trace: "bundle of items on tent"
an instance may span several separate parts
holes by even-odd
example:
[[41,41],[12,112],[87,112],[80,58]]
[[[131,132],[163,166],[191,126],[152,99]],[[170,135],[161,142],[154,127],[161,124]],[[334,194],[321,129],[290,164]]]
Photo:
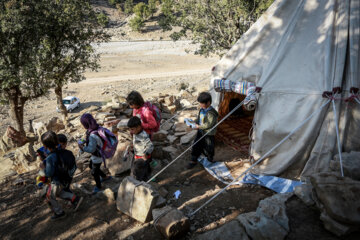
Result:
[[223,79],[214,79],[213,86],[214,84],[214,90],[217,92],[232,92],[230,91],[237,93],[237,94],[246,95],[243,105],[245,109],[249,111],[253,111],[255,109],[256,105],[256,98],[255,93],[256,87],[254,83],[253,82],[245,81],[234,81]]

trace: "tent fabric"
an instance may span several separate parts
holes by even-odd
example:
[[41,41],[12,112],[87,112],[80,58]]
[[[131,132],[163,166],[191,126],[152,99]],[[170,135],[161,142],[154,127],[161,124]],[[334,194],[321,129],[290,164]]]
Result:
[[[258,98],[258,103],[255,113],[251,152],[254,160],[258,159],[290,132],[301,122],[328,100],[322,96],[324,92],[331,92],[334,88],[341,87],[342,93],[336,95],[336,106],[340,132],[342,151],[360,150],[360,104],[343,101],[351,95],[349,91],[351,87],[360,88],[360,61],[359,54],[360,36],[359,32],[360,14],[360,1],[356,0],[276,0],[267,11],[243,36],[218,63],[215,67],[210,82],[211,87],[214,79],[225,79],[233,81],[249,81],[254,82],[256,86],[261,88]],[[285,177],[295,178],[327,170],[330,161],[337,152],[337,146],[333,111],[331,103],[325,108],[312,118],[304,127],[285,142],[252,171],[260,175],[281,175]],[[223,94],[211,91],[214,106],[218,107],[223,98]]]

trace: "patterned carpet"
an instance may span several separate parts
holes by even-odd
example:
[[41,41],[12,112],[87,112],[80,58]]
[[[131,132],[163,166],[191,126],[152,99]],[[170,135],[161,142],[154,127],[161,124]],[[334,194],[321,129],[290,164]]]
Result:
[[249,156],[249,148],[250,144],[249,133],[251,129],[253,117],[235,118],[227,119],[220,124],[217,128],[216,138],[222,141],[226,144],[230,146],[237,151],[241,152],[245,158]]

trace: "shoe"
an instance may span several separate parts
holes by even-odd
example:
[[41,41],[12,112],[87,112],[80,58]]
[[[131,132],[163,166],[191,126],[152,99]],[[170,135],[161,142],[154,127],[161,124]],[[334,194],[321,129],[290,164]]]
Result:
[[72,202],[73,208],[74,206],[74,211],[78,211],[77,210],[81,204],[83,200],[83,197],[76,196],[75,200]]
[[105,178],[101,178],[100,181],[103,182],[107,181],[112,179],[112,176],[108,176]]
[[191,169],[196,166],[197,162],[190,161],[186,167],[187,169]]
[[65,213],[63,210],[60,214],[56,214],[56,212],[51,218],[51,220],[57,220],[62,218],[65,217]]
[[94,195],[101,191],[101,189],[99,189],[99,188],[95,186],[92,192],[93,196]]

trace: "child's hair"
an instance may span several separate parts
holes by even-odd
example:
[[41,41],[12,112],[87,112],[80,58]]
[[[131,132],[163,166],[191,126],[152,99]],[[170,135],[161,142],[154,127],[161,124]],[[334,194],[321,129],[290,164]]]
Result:
[[141,120],[136,116],[134,116],[130,118],[127,124],[127,125],[129,128],[133,128],[136,127],[141,126]]
[[126,99],[126,100],[129,105],[133,105],[142,106],[144,104],[144,100],[140,93],[136,91],[131,91],[128,95]]
[[205,104],[209,102],[210,102],[211,105],[212,99],[211,95],[207,92],[201,92],[198,97],[197,100],[199,103],[203,103]]
[[56,149],[56,148],[58,145],[58,139],[56,133],[55,133],[52,131],[48,131],[41,135],[41,140],[44,146],[49,149]]
[[59,144],[60,143],[67,143],[67,137],[63,134],[58,134],[57,136]]

